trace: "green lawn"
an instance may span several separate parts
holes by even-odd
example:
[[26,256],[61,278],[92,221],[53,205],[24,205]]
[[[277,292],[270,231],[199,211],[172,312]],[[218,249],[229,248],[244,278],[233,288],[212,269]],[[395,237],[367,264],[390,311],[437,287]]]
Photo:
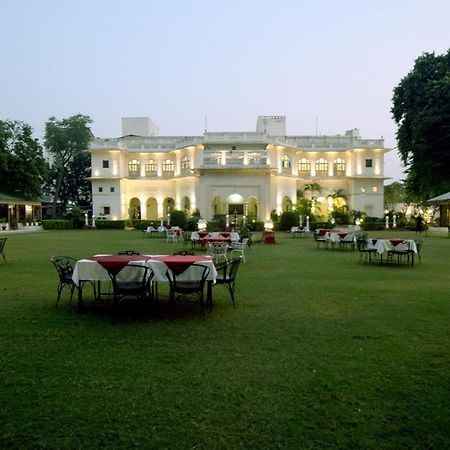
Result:
[[[253,244],[238,272],[237,306],[234,310],[225,287],[214,287],[214,310],[203,322],[198,307],[188,308],[171,321],[165,305],[163,285],[160,310],[126,310],[121,319],[114,319],[107,308],[89,307],[86,314],[77,314],[76,302],[69,304],[66,293],[55,310],[57,274],[48,258],[61,253],[78,258],[132,248],[148,254],[171,253],[183,246],[144,236],[138,231],[100,230],[7,234],[6,264],[0,260],[0,448],[17,449],[141,448],[146,449],[267,449],[358,448],[365,449],[448,448],[449,407],[450,239],[443,236],[427,236],[416,266],[381,265],[360,263],[358,252],[318,249],[312,239],[293,238],[277,232],[277,245]],[[394,236],[414,237],[414,233],[398,232]],[[376,232],[373,237],[385,236],[387,232]]]

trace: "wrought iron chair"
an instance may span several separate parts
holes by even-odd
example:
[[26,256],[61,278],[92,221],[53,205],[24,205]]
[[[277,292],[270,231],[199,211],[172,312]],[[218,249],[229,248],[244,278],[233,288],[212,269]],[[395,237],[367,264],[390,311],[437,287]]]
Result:
[[89,282],[94,288],[95,297],[97,297],[96,292],[95,284],[91,281],[82,281],[78,287],[73,281],[72,277],[75,265],[77,260],[71,257],[65,256],[52,256],[51,261],[55,267],[58,273],[59,279],[57,289],[57,299],[55,304],[55,308],[57,307],[61,297],[62,292],[64,287],[68,287],[70,291],[70,303],[72,300],[75,289],[82,289],[85,283]]
[[227,256],[228,248],[228,242],[214,242],[214,241],[208,243],[208,251],[212,258],[214,262],[219,262],[222,257],[226,262],[228,260]]
[[119,255],[130,255],[128,256],[136,255],[140,255],[140,252],[133,250],[126,250],[118,252]]
[[[229,261],[216,265],[216,268],[218,275],[216,279],[216,283],[212,286],[221,285],[225,286],[228,290],[233,304],[233,308],[235,308],[235,285],[237,272],[243,256],[238,256]],[[212,300],[209,306],[212,311]]]
[[130,296],[138,297],[142,301],[153,298],[152,283],[154,273],[148,266],[141,264],[134,264],[130,263],[122,268],[119,272],[107,271],[111,279],[113,290],[113,301],[116,306],[123,298]]
[[178,237],[177,230],[173,229],[167,229],[166,232],[166,241],[178,242]]
[[177,296],[185,299],[190,295],[197,296],[201,307],[202,318],[204,319],[204,290],[207,278],[210,271],[209,267],[199,264],[193,263],[181,273],[179,273],[169,267],[166,271],[166,276],[169,282],[169,299],[172,318],[174,317],[174,312],[175,300]]
[[194,252],[186,251],[176,251],[178,252],[174,252],[173,255],[188,256],[194,256],[195,254]]
[[6,263],[6,260],[4,251],[7,238],[1,238],[0,241],[0,254],[1,254],[3,258],[5,263]]
[[231,254],[232,257],[234,252],[240,253],[242,257],[243,262],[245,263],[245,254],[244,252],[248,244],[249,238],[244,238],[243,237],[242,242],[235,242],[230,244]]

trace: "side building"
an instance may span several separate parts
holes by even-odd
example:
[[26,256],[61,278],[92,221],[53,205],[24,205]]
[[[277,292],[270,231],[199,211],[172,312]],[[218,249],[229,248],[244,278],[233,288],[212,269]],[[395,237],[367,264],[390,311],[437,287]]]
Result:
[[265,221],[274,209],[278,214],[287,210],[297,199],[298,192],[303,191],[306,185],[320,187],[316,192],[305,191],[305,196],[314,195],[318,215],[327,216],[332,204],[331,199],[338,192],[345,192],[347,209],[363,211],[370,216],[383,217],[384,153],[390,150],[384,147],[384,139],[362,139],[357,129],[347,131],[345,135],[319,136],[286,136],[286,116],[258,116],[256,132],[206,132],[201,136],[159,136],[158,127],[148,118],[122,118],[123,136],[115,139],[95,138],[91,143],[93,214],[113,219],[126,219],[131,207],[141,219],[166,220],[171,209],[191,211],[198,209],[204,219],[211,220],[215,214],[245,215],[247,221]]

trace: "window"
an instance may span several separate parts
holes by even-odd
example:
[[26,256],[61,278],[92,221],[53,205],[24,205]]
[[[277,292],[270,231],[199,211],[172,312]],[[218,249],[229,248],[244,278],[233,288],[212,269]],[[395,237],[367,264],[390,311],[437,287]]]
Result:
[[290,169],[291,167],[291,159],[289,155],[288,154],[284,154],[282,158],[282,168],[285,169]]
[[321,174],[323,175],[328,173],[328,161],[323,158],[319,158],[316,162],[315,166],[316,170],[316,174]]
[[153,160],[148,160],[145,164],[145,170],[146,174],[153,174],[157,172],[157,163]]
[[110,187],[110,191],[112,194],[115,190],[115,188],[114,187]]
[[102,167],[105,168],[109,168],[109,160],[103,160],[102,163]]
[[184,170],[188,170],[191,168],[190,165],[190,158],[188,155],[184,155],[181,160],[181,169]]
[[337,158],[334,162],[334,175],[338,176],[341,175],[345,175],[346,165],[346,161],[341,158]]
[[134,159],[132,160],[130,160],[128,164],[129,175],[136,176],[139,174],[140,167],[140,163],[138,160]]
[[103,192],[103,187],[99,187],[98,190],[98,192],[101,192],[99,193]]
[[168,172],[173,172],[174,170],[174,162],[171,160],[165,160],[162,164],[162,171],[167,173]]
[[301,158],[298,162],[298,171],[302,173],[306,173],[309,174],[311,170],[311,165],[309,160],[305,158]]
[[103,209],[103,214],[105,215],[109,215],[110,213],[110,207],[108,206],[104,206]]
[[366,159],[365,162],[365,167],[368,168],[372,168],[373,166],[373,160],[371,159]]
[[374,193],[378,192],[378,187],[377,186],[373,186],[372,188],[372,192],[374,192]]
[[363,193],[365,193],[365,187],[363,186],[360,187],[360,192]]

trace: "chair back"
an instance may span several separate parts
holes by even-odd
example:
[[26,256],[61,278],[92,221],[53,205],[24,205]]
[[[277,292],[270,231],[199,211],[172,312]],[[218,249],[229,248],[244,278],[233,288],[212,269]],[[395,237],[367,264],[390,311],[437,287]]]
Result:
[[166,271],[166,278],[168,279],[171,289],[175,291],[183,290],[189,292],[196,292],[203,291],[206,281],[211,270],[205,265],[193,263],[182,272],[178,273],[169,267]]
[[133,250],[123,250],[125,251],[121,251],[117,254],[122,255],[130,255],[128,256],[136,255],[140,255],[140,252]]
[[58,272],[59,278],[61,282],[71,281],[76,261],[75,259],[67,256],[52,256],[51,261],[55,267]]
[[5,261],[6,262],[5,256],[4,254],[4,250],[7,238],[1,238],[0,241],[0,253]]
[[208,244],[210,256],[214,259],[212,260],[217,260],[221,257],[223,257],[227,261],[228,242],[209,242]]
[[114,292],[123,294],[129,291],[130,293],[140,293],[149,290],[154,274],[152,270],[147,266],[143,264],[134,263],[130,263],[125,266],[117,273],[108,271],[108,275],[110,276]]
[[235,281],[237,272],[241,262],[242,258],[243,257],[236,257],[231,260],[228,265],[228,274],[227,274],[230,281]]
[[418,254],[419,253],[420,253],[422,245],[423,245],[424,239],[416,239],[415,241]]
[[186,251],[176,251],[178,252],[174,252],[173,255],[188,256],[194,256],[195,254],[194,252]]

